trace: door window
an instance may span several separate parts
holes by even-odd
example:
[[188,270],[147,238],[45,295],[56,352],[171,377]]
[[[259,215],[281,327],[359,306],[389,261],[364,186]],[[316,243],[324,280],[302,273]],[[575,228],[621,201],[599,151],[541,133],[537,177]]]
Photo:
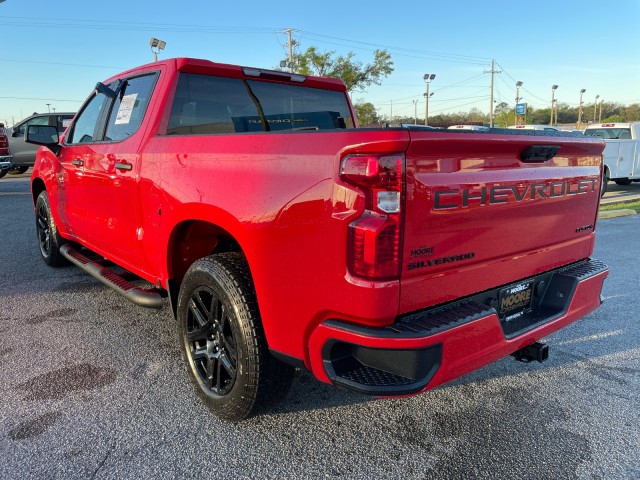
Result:
[[106,95],[96,93],[83,108],[79,114],[73,126],[67,139],[67,144],[91,143],[102,140],[99,138],[94,139],[101,114],[107,99]]
[[131,136],[137,131],[141,124],[143,119],[158,75],[154,74],[131,78],[126,80],[121,86],[111,111],[108,122],[104,141],[121,141]]

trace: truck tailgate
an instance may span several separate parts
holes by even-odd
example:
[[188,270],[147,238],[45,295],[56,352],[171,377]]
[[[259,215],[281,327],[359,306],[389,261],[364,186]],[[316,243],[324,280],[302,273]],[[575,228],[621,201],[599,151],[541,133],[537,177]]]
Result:
[[[410,312],[511,283],[588,257],[592,250],[599,197],[603,142],[597,139],[564,135],[540,135],[431,132],[411,132],[411,144],[406,153],[406,185],[400,313]],[[557,150],[548,161],[541,158]]]

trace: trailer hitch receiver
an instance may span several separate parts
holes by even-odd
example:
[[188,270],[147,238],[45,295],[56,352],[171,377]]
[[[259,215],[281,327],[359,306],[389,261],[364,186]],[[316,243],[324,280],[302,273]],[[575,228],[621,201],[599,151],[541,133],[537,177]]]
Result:
[[539,342],[535,342],[511,354],[515,359],[521,362],[528,363],[535,360],[541,363],[548,359],[549,352],[549,348],[546,344]]

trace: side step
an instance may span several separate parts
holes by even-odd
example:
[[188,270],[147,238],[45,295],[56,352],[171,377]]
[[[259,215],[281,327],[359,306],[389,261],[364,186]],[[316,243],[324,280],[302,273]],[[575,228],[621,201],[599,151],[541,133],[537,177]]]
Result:
[[60,249],[60,253],[72,263],[91,275],[95,278],[122,295],[132,302],[142,307],[160,309],[163,307],[163,296],[160,290],[156,289],[144,289],[133,284],[97,261],[88,258],[69,244],[65,244]]

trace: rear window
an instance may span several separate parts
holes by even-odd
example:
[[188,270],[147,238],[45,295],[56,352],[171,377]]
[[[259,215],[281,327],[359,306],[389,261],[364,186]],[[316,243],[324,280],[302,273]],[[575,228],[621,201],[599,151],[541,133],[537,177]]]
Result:
[[593,129],[586,129],[584,133],[585,135],[596,136],[605,139],[631,139],[631,132],[630,128],[595,128]]
[[250,132],[339,129],[354,128],[345,93],[285,84],[183,73],[179,78],[176,92],[170,115],[167,134],[220,134]]

